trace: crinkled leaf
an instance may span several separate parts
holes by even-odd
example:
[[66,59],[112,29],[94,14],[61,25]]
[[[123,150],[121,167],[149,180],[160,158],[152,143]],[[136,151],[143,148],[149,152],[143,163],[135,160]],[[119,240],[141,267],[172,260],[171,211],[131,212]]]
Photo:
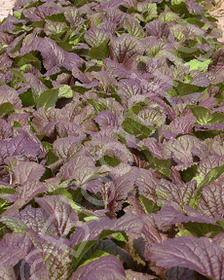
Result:
[[187,223],[191,222],[196,223],[202,223],[206,224],[215,225],[216,221],[215,219],[208,217],[205,215],[203,215],[195,210],[191,208],[185,207],[183,212],[185,212],[183,214],[176,210],[176,209],[169,205],[165,205],[160,211],[155,214],[154,213],[155,224],[161,229],[165,229],[169,228],[170,225],[172,225],[180,223]]
[[30,43],[30,44],[23,46],[20,50],[21,55],[24,54],[28,53],[33,50],[40,51],[43,58],[43,63],[46,70],[50,70],[55,66],[60,65],[71,71],[72,71],[73,67],[77,67],[77,65],[80,65],[81,60],[79,56],[74,53],[68,52],[67,52],[57,45],[57,43],[53,40],[49,38],[45,37],[43,38],[39,37],[35,37]]
[[125,280],[125,272],[123,267],[121,263],[115,256],[109,255],[108,256],[104,256],[86,264],[80,267],[75,271],[71,277],[71,280],[83,280],[87,279],[92,280],[104,280],[105,278],[109,280]]
[[53,280],[66,280],[68,277],[71,264],[70,248],[69,247],[64,239],[55,237],[41,235],[35,232],[31,228],[27,233],[34,245],[37,251],[40,255],[48,271],[49,278]]
[[10,216],[18,212],[18,210],[26,204],[31,200],[38,194],[44,192],[46,189],[45,185],[43,183],[36,181],[31,182],[27,181],[24,185],[20,186],[17,187],[15,191],[15,197],[16,195],[15,201],[10,207],[9,206],[5,212],[4,210],[4,216]]
[[19,184],[23,185],[25,182],[30,181],[30,182],[35,181],[40,179],[43,174],[45,170],[45,167],[37,163],[33,162],[20,162],[15,168],[13,176],[13,183],[15,184]]
[[134,18],[130,16],[131,17],[126,17],[124,21],[123,27],[127,30],[129,34],[138,38],[140,38],[144,37],[144,32],[142,27],[139,23],[139,21]]
[[[142,230],[143,224],[141,220],[136,216],[129,213],[123,216],[119,219],[111,219],[107,217],[103,217],[98,219],[94,219],[94,220],[87,223],[75,230],[75,232],[71,235],[70,239],[73,245],[79,244],[80,242],[92,240],[97,239],[103,231],[105,231],[101,237],[105,236],[105,234],[108,235],[115,231],[123,231],[127,233],[128,234],[129,233],[140,234],[141,230]],[[112,231],[110,232],[107,231]]]
[[77,215],[70,205],[65,197],[56,195],[52,195],[50,196],[46,196],[42,198],[35,198],[35,200],[46,212],[49,216],[48,220],[49,219],[50,219],[52,224],[55,221],[60,236],[66,235],[70,230],[73,226],[76,226],[78,220],[78,216]]
[[218,217],[223,218],[224,216],[224,212],[223,208],[224,202],[224,188],[222,182],[218,183],[212,182],[203,188],[202,193],[201,191],[201,196],[200,200],[198,204],[198,210],[207,215],[215,218]]
[[[8,86],[0,86],[0,105],[7,104],[7,107],[3,109],[7,109],[8,105],[9,104],[13,105],[16,109],[18,109],[22,107],[22,103],[20,99],[16,90]],[[10,108],[10,112],[12,109],[13,108]]]
[[190,135],[183,135],[174,140],[171,140],[164,144],[164,154],[165,156],[172,157],[174,161],[178,164],[175,168],[181,170],[183,170],[197,163],[197,162],[198,161],[194,162],[194,157],[192,156],[197,156],[198,158],[202,158],[203,156],[203,151],[205,152],[207,148],[206,145],[197,138]]
[[81,142],[84,138],[85,137],[81,137],[67,136],[69,137],[60,138],[53,142],[53,150],[54,152],[57,156],[58,157],[64,160],[66,160],[73,157],[76,153],[80,151],[83,145],[82,146]]
[[0,257],[1,255],[0,262],[0,266],[9,267],[9,266],[13,266],[15,265],[29,253],[32,247],[32,244],[30,240],[26,235],[19,233],[8,233],[3,236],[3,237],[0,242]]
[[58,178],[62,177],[66,180],[71,179],[75,180],[77,186],[80,186],[89,179],[97,172],[98,168],[96,167],[94,162],[92,158],[88,156],[82,155],[78,155],[72,159],[61,167],[60,171],[57,175]]
[[208,185],[211,181],[215,180],[223,174],[224,170],[224,165],[222,165],[220,166],[214,167],[207,175],[203,181],[200,184],[190,204],[193,208],[197,206],[199,202],[201,195],[202,189],[203,191],[204,186]]
[[224,253],[223,249],[219,246],[211,239],[204,237],[198,238],[190,236],[183,236],[176,238],[167,240],[162,243],[153,244],[150,250],[151,253],[150,258],[151,260],[156,262],[156,264],[165,268],[170,268],[174,266],[180,266],[188,268],[206,276],[211,277],[214,279],[223,279],[224,263]]
[[167,203],[168,201],[172,205],[177,208],[182,207],[185,205],[189,205],[197,189],[197,186],[196,181],[191,181],[186,183],[182,182],[182,184],[176,182],[172,182],[164,179],[161,179],[159,183],[158,183],[156,187],[157,201],[158,205],[163,205]]
[[32,157],[36,158],[39,154],[41,149],[41,145],[32,139],[31,140],[28,134],[27,135],[24,131],[20,131],[23,132],[12,138],[5,140],[0,141],[0,161],[3,163],[6,158],[11,156],[22,155],[32,158]]
[[6,120],[0,119],[0,140],[6,139],[11,137],[12,135],[12,127],[8,124]]
[[134,61],[137,56],[143,53],[143,49],[139,41],[134,37],[130,35],[124,34],[110,42],[110,47],[109,45],[111,59],[116,61],[119,63],[123,63],[126,67],[130,67]]
[[[102,29],[100,29],[95,26],[86,31],[84,37],[84,38],[87,43],[92,47],[91,50],[96,50],[100,51],[101,48],[104,51],[106,50],[108,53],[108,47],[109,37],[111,37],[109,33]],[[90,56],[90,51],[89,54]],[[105,50],[103,49],[105,48]]]
[[10,267],[5,267],[1,266],[0,269],[0,280],[15,280],[17,279],[15,273],[15,272],[12,266]]

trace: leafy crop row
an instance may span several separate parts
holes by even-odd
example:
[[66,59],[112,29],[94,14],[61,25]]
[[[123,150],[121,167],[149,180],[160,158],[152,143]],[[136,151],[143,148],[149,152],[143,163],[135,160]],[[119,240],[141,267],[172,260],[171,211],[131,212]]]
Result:
[[221,34],[216,25],[216,20],[207,13],[201,1],[191,0],[111,0],[107,1],[73,0],[21,0],[16,3],[13,13],[0,24],[0,239],[0,279],[5,280],[116,280],[157,279],[172,280],[203,279],[224,280],[224,61],[224,49],[217,39]]

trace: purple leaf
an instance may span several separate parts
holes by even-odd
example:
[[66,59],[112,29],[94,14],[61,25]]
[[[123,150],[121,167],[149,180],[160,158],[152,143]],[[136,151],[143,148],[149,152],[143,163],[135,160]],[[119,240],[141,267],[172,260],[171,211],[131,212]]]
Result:
[[159,243],[166,239],[158,230],[153,215],[147,214],[143,214],[145,215],[141,215],[141,219],[143,222],[143,227],[142,232],[144,236],[145,245],[143,250],[143,248],[140,249],[144,252],[141,253],[144,254],[145,259],[148,260],[149,260],[150,256],[150,247],[155,243]]
[[191,133],[195,122],[197,120],[192,116],[181,116],[176,118],[169,124],[170,125],[165,127],[165,130],[163,130],[163,134],[165,138],[171,139],[176,137],[178,134],[182,134]]
[[211,217],[224,219],[224,211],[223,207],[224,203],[224,191],[223,180],[219,180],[216,182],[212,182],[208,185],[204,187],[201,194],[201,198],[198,206],[198,210],[204,214],[205,214]]
[[59,138],[53,143],[53,150],[56,155],[60,158],[65,161],[72,157],[78,152],[82,149],[83,145],[81,143],[83,139],[84,141],[84,137],[80,137],[68,136],[69,137]]
[[181,237],[175,238],[167,240],[162,243],[155,244],[151,246],[150,253],[150,259],[160,266],[166,268],[170,268],[174,266],[179,266],[188,268],[206,276],[211,277],[215,279],[223,279],[224,263],[224,250],[219,246],[211,239],[204,237],[198,238],[191,236],[183,236]]
[[181,267],[173,267],[168,270],[167,270],[165,274],[166,278],[164,279],[173,280],[198,280],[199,278],[198,274],[194,271],[187,268]]
[[0,267],[2,266],[6,267],[13,266],[15,265],[29,253],[32,247],[32,243],[28,237],[27,236],[20,233],[6,233],[3,237],[0,242]]
[[70,23],[72,27],[76,29],[76,31],[80,31],[79,30],[83,24],[84,20],[81,16],[80,17],[79,11],[76,7],[70,6],[66,7],[64,7],[65,11],[64,13],[66,20],[68,20]]
[[105,280],[103,279],[112,280],[125,280],[125,272],[123,267],[121,263],[115,256],[111,255],[107,255],[90,262],[89,262],[85,265],[80,267],[72,274],[71,279],[72,280]]
[[182,171],[196,163],[194,163],[193,159],[193,156],[198,156],[196,157],[202,158],[203,156],[203,150],[205,153],[207,149],[206,145],[197,138],[189,135],[184,135],[179,137],[178,138],[178,139],[168,141],[168,142],[164,143],[164,156],[169,158],[172,157],[173,159],[177,164],[175,167],[176,170],[180,170]]
[[91,156],[94,157],[95,160],[99,160],[102,156],[106,155],[119,158],[122,162],[127,162],[132,160],[132,155],[130,151],[126,148],[126,146],[117,140],[112,139],[106,136],[102,136],[95,134],[92,138],[92,140],[85,143],[85,145],[86,149]]
[[36,197],[35,200],[42,208],[48,215],[48,220],[50,224],[55,223],[60,236],[62,236],[68,234],[71,228],[75,226],[77,226],[79,220],[77,215],[73,209],[71,207],[66,198],[60,195],[54,195],[50,196],[45,196],[41,198]]
[[136,78],[130,78],[128,79],[123,79],[119,81],[118,86],[118,93],[121,98],[126,101],[127,101],[133,96],[142,94],[141,93],[140,80]]
[[45,167],[37,163],[33,162],[28,162],[28,161],[26,162],[21,162],[15,167],[13,177],[13,184],[18,184],[22,185],[29,181],[30,182],[34,181],[38,181],[44,173],[45,171]]
[[157,158],[159,159],[163,159],[163,155],[161,149],[160,143],[158,143],[158,141],[154,138],[148,138],[150,137],[146,138],[141,141],[139,141],[138,146],[142,148],[146,147],[147,148],[148,148],[152,155]]
[[47,16],[54,14],[62,13],[64,11],[63,8],[52,1],[47,3],[46,3],[36,7],[32,7],[28,9],[24,9],[23,12],[24,16],[30,20],[34,22],[43,20]]
[[72,159],[61,167],[59,172],[57,175],[58,178],[64,177],[64,180],[75,180],[75,182],[77,186],[81,186],[83,184],[95,174],[99,168],[96,167],[94,162],[92,158],[84,153],[81,154],[79,153]]
[[0,119],[0,140],[3,140],[11,137],[12,135],[12,128],[5,120],[1,119]]
[[93,220],[76,229],[74,233],[70,235],[70,239],[72,246],[74,246],[79,243],[83,241],[92,240],[97,239],[102,231],[104,230],[121,231],[125,231],[128,235],[128,233],[135,234],[140,234],[142,230],[143,224],[141,220],[136,216],[132,214],[128,213],[118,219],[111,219],[107,217],[103,217],[98,219]]
[[[70,249],[65,239],[61,238],[58,238],[50,236],[44,236],[37,233],[30,229],[27,233],[34,245],[36,249],[26,256],[26,261],[34,266],[36,265],[33,259],[34,254],[39,253],[40,257],[38,261],[41,265],[41,258],[48,272],[49,279],[56,280],[65,280],[68,278],[69,272],[71,265],[71,260]],[[31,272],[33,269],[31,266]],[[43,268],[44,270],[44,265]]]
[[[56,235],[56,229],[53,224],[49,224],[48,216],[44,210],[40,208],[34,208],[29,205],[26,206],[26,207],[17,214],[11,217],[15,222],[15,218],[16,219],[23,222],[27,227],[35,231],[35,232],[43,234]],[[4,222],[7,221],[7,216],[4,220]],[[10,223],[10,218],[8,218],[8,219]]]
[[145,26],[147,32],[148,32],[150,36],[154,36],[159,38],[164,37],[167,39],[172,36],[170,32],[168,24],[163,22],[159,20],[154,20],[150,22]]
[[154,200],[155,199],[155,195],[156,187],[159,182],[159,177],[152,168],[147,170],[143,168],[137,168],[139,169],[135,169],[135,180],[134,182],[135,184],[138,188],[140,194],[145,196],[146,198]]
[[158,205],[163,205],[167,203],[168,202],[175,208],[179,209],[184,205],[189,205],[196,191],[197,187],[196,181],[193,180],[186,183],[184,183],[181,179],[179,182],[175,180],[171,181],[165,180],[166,179],[161,179],[156,188],[157,200]]
[[2,267],[4,266],[0,267],[0,280],[17,280],[14,270],[12,266],[10,267],[11,266],[7,267]]
[[165,230],[171,226],[169,225],[172,225],[180,223],[184,223],[193,222],[211,224],[216,224],[216,220],[205,215],[203,215],[195,210],[189,207],[184,207],[185,213],[183,213],[183,214],[176,210],[176,209],[169,205],[165,205],[160,211],[155,214],[154,215],[155,223],[159,229]]
[[0,86],[0,105],[6,103],[10,103],[17,109],[21,109],[22,107],[22,103],[20,99],[16,90],[8,86]]
[[1,140],[0,143],[0,163],[4,163],[6,158],[9,157],[19,155],[23,155],[27,157],[32,159],[32,158],[36,159],[36,157],[40,154],[41,150],[41,144],[37,143],[30,139],[30,137],[23,130],[23,132],[16,136],[12,138],[5,140]]
[[94,119],[99,125],[101,128],[104,127],[113,126],[117,126],[121,124],[121,121],[119,121],[118,117],[115,116],[112,112],[108,111],[101,111],[101,112],[97,114],[97,115]]
[[59,47],[55,41],[51,39],[46,37],[44,38],[39,37],[35,37],[29,45],[25,46],[23,46],[20,50],[20,54],[22,55],[30,52],[35,50],[41,52],[43,59],[43,63],[46,70],[51,70],[54,66],[58,65],[63,66],[68,70],[72,71],[73,67],[75,67],[80,66],[81,62],[81,60],[79,56],[73,53],[69,52],[67,52],[60,47]]
[[36,195],[45,191],[46,191],[46,188],[44,184],[40,182],[36,181],[32,182],[26,182],[24,185],[16,187],[15,194],[14,192],[15,198],[15,202],[4,211],[3,214],[5,216],[10,216],[16,214],[21,207],[22,207],[35,197]]
[[85,32],[84,38],[87,43],[92,47],[95,47],[100,45],[108,38],[112,37],[111,34],[95,26],[91,27],[93,28],[87,29],[89,30]]
[[110,44],[109,46],[111,59],[119,63],[123,63],[127,68],[131,68],[134,62],[138,55],[140,55],[143,53],[143,49],[140,43],[135,37],[125,34],[119,37],[114,39]]

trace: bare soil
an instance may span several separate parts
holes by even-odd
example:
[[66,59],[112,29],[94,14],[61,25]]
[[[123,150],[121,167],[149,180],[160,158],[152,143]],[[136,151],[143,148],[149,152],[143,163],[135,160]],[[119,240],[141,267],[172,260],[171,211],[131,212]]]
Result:
[[219,28],[223,31],[222,38],[219,38],[219,41],[224,42],[224,0],[215,0],[215,6],[211,6],[207,8],[209,8],[210,14],[216,18],[217,18],[218,22],[218,24],[217,22]]
[[13,8],[16,1],[17,0],[0,0],[0,21],[5,17],[9,16],[7,15],[10,14],[12,12],[12,8]]

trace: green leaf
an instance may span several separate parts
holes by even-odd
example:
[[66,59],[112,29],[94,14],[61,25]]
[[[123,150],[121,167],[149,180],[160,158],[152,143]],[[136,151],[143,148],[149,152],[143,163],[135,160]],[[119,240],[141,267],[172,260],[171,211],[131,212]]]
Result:
[[16,67],[20,67],[27,64],[31,64],[37,68],[39,70],[41,70],[41,61],[30,52],[31,53],[28,53],[24,55],[15,57],[14,62],[14,66]]
[[102,102],[98,100],[92,99],[87,99],[88,103],[92,105],[95,110],[97,114],[102,111],[109,110],[109,108]]
[[223,231],[223,228],[221,226],[217,225],[210,224],[204,223],[189,222],[187,223],[183,223],[184,227],[193,235],[197,237],[201,237],[207,235],[205,234],[211,233],[216,234]]
[[169,90],[168,93],[170,96],[177,97],[181,97],[192,93],[201,92],[205,89],[204,87],[200,87],[192,84],[188,84],[180,81],[174,81],[174,84],[173,89]]
[[148,199],[142,195],[140,195],[138,199],[139,199],[140,203],[144,210],[146,214],[154,213],[158,212],[160,209],[160,207],[153,201],[149,199]]
[[209,59],[205,61],[199,61],[196,59],[194,59],[184,64],[187,66],[189,65],[190,67],[190,71],[197,70],[198,70],[202,72],[203,72],[207,71],[208,67],[208,66],[212,61],[213,60]]
[[127,234],[124,232],[115,232],[111,234],[112,238],[116,241],[123,242],[127,242],[128,240]]
[[190,167],[186,169],[181,172],[181,176],[184,182],[188,182],[192,180],[194,176],[195,178],[197,171],[197,164],[196,164],[194,165],[193,165]]
[[97,161],[96,166],[103,165],[105,164],[113,167],[117,166],[120,162],[120,160],[118,158],[112,157],[108,155],[105,155]]
[[209,184],[211,182],[215,180],[221,176],[223,174],[224,170],[224,165],[220,165],[222,166],[218,166],[212,169],[211,170],[200,184],[198,188],[195,193],[195,194],[190,203],[190,207],[195,208],[196,208],[200,200],[202,191],[204,187],[205,186]]
[[58,40],[60,40],[60,36],[61,36],[67,31],[68,27],[65,22],[58,22],[56,23],[49,20],[47,20],[44,27],[44,30],[47,35],[48,36],[55,35],[54,37],[50,37],[53,39],[57,41]]
[[37,100],[37,105],[36,103],[37,108],[44,107],[45,107],[46,110],[52,107],[54,107],[57,101],[58,97],[59,89],[50,89],[41,93]]
[[170,7],[173,12],[174,10],[174,12],[179,14],[184,17],[188,17],[190,15],[188,9],[184,0],[171,0],[171,5]]
[[14,232],[22,233],[25,234],[27,229],[27,225],[25,223],[18,219],[13,217],[7,216],[3,216],[0,218],[0,222],[4,223],[4,224]]
[[90,249],[96,244],[98,240],[92,240],[88,241],[84,241],[78,244],[73,247],[72,255],[72,259],[73,269],[75,270],[81,263],[81,261],[85,256]]
[[145,147],[143,146],[138,146],[141,147],[143,149],[142,151],[146,157],[149,163],[149,166],[156,169],[158,173],[162,174],[164,176],[169,178],[171,170],[171,168],[172,164],[170,159],[159,159],[155,157],[153,157],[149,150],[144,150]]
[[79,267],[85,265],[90,262],[91,262],[99,258],[110,254],[101,250],[94,250],[93,253],[88,256],[87,260],[83,261],[79,266]]
[[47,160],[46,165],[50,165],[58,160],[58,158],[53,152],[52,148],[51,147],[48,151],[48,152],[45,157]]
[[192,40],[193,41],[188,41],[188,46],[182,46],[178,48],[177,47],[177,51],[178,57],[180,57],[185,60],[188,61],[195,58],[196,57],[200,55],[200,52],[197,46],[194,46],[198,43],[196,41]]
[[143,14],[145,21],[146,22],[148,22],[157,17],[157,4],[155,3],[148,3],[147,5],[147,9]]
[[69,191],[62,187],[60,187],[52,191],[47,193],[49,195],[60,195],[65,197],[70,200],[72,200],[72,195],[73,194],[69,193]]
[[15,190],[12,188],[7,188],[6,186],[2,185],[0,185],[0,193],[2,197],[2,194],[6,193],[4,194],[10,194],[14,192]]
[[64,13],[57,13],[59,14],[54,14],[44,17],[47,19],[52,21],[66,23],[67,21],[65,15],[64,17]]
[[130,117],[126,117],[122,124],[122,128],[127,132],[132,135],[134,135],[141,138],[138,139],[143,139],[148,137],[151,134],[155,132],[155,127],[151,125],[152,126],[146,126],[137,121]]
[[34,105],[34,101],[31,89],[28,89],[27,91],[19,95],[20,100],[21,99],[23,107],[30,107]]
[[98,46],[94,47],[93,47],[90,49],[88,54],[91,58],[96,59],[104,59],[109,57],[109,49],[108,45],[110,38],[109,40],[108,38],[104,40],[103,43]]
[[9,84],[11,87],[16,88],[17,84],[19,83],[23,83],[27,84],[27,82],[23,75],[20,71],[14,69],[10,69],[9,67],[10,72],[14,73],[13,74],[13,77]]
[[70,86],[66,85],[63,86],[59,88],[58,97],[71,98],[73,97],[73,92]]
[[195,105],[189,105],[188,107],[190,108],[194,116],[197,120],[197,123],[201,125],[212,125],[220,123],[224,121],[224,114],[220,112],[217,112],[211,113],[210,110],[204,107]]
[[8,115],[13,112],[14,112],[14,107],[11,103],[7,102],[0,105],[0,116],[4,114],[4,115]]
[[74,6],[78,8],[90,2],[88,1],[90,0],[70,0],[71,3],[75,5]]

